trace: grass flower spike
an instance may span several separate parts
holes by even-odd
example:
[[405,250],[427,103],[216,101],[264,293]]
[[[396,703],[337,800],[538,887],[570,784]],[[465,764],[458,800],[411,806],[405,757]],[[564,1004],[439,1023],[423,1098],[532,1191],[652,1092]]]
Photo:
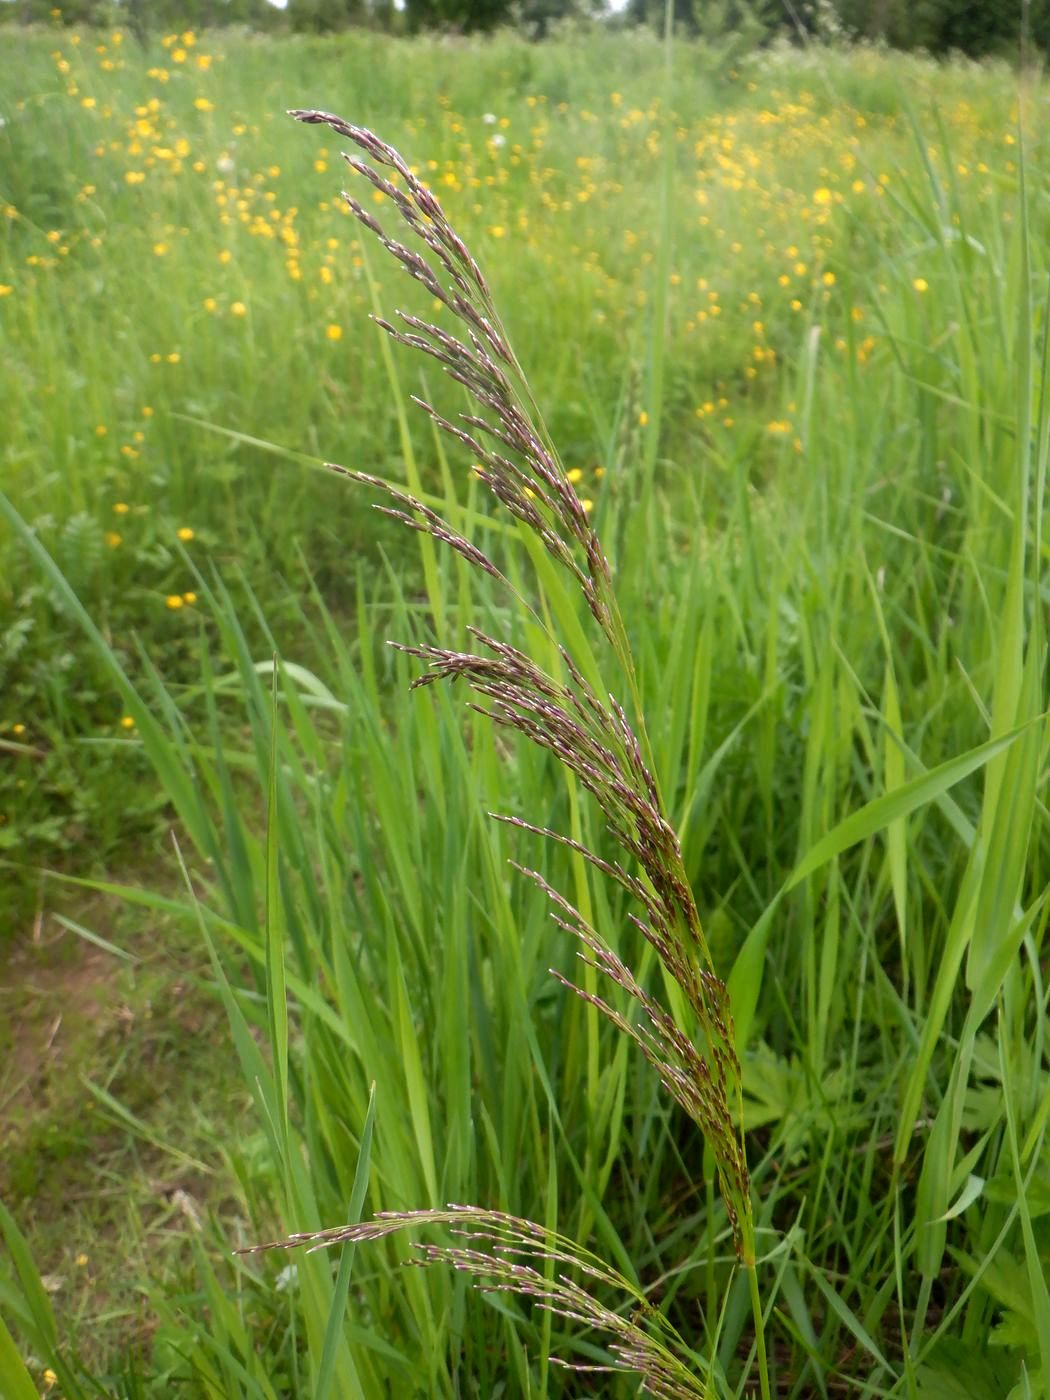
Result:
[[[577,939],[581,958],[636,1004],[634,1020],[601,995],[564,981],[637,1045],[672,1096],[700,1129],[716,1161],[721,1194],[739,1255],[754,1283],[755,1247],[749,1180],[742,1139],[741,1077],[727,992],[712,963],[676,833],[664,812],[640,712],[634,666],[606,554],[542,420],[479,267],[432,194],[398,153],[370,132],[321,111],[295,111],[299,121],[327,126],[358,148],[346,162],[390,201],[415,248],[391,236],[359,201],[345,194],[350,210],[414,279],[451,312],[463,329],[458,337],[419,317],[399,312],[397,325],[378,317],[378,325],[398,343],[432,357],[467,392],[476,408],[452,422],[423,400],[415,400],[439,427],[469,451],[480,479],[500,504],[535,537],[581,591],[621,670],[634,707],[638,730],[613,694],[600,694],[565,647],[556,645],[566,678],[556,677],[516,647],[471,627],[477,651],[456,651],[430,645],[401,646],[427,667],[414,685],[462,679],[475,695],[473,707],[499,726],[516,731],[560,760],[597,802],[625,861],[607,861],[571,838],[511,816],[501,820],[570,846],[631,896],[640,910],[630,917],[684,996],[694,1024],[687,1027],[641,983],[599,930],[539,874],[520,867],[552,900],[556,923]],[[456,1207],[446,1211],[403,1212],[339,1231],[292,1237],[286,1244],[368,1240],[408,1226],[451,1224],[471,1238],[468,1248],[422,1247],[427,1262],[442,1260],[473,1275],[482,1289],[510,1289],[539,1298],[545,1307],[605,1331],[617,1366],[640,1372],[648,1393],[667,1397],[699,1394],[696,1356],[684,1363],[681,1343],[643,1298],[632,1297],[630,1322],[564,1276],[552,1281],[524,1260],[543,1258],[576,1268],[590,1284],[633,1290],[584,1251],[538,1226],[489,1212]],[[380,508],[414,529],[428,533],[495,580],[507,584],[497,564],[418,499],[364,473],[333,465],[331,469],[388,494],[395,504]],[[760,1311],[756,1309],[757,1343],[764,1390],[767,1384]]]

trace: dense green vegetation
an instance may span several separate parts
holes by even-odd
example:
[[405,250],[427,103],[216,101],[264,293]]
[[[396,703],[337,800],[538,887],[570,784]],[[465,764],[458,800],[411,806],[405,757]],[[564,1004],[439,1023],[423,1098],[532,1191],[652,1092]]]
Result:
[[[0,6],[0,21],[70,26],[88,24],[103,28],[126,24],[143,45],[166,31],[237,26],[275,33],[330,33],[352,28],[411,34],[433,29],[447,35],[490,31],[511,26],[530,38],[544,38],[559,26],[599,22],[629,28],[645,24],[663,30],[665,0],[402,0],[284,0],[279,10],[273,0],[62,0],[9,0]],[[905,50],[1017,58],[1024,48],[1045,52],[1050,42],[1050,2],[1043,0],[925,0],[793,0],[672,0],[675,24],[686,37],[753,46],[783,39],[799,42],[839,40],[876,42]]]
[[[400,306],[458,329],[337,204],[344,183],[392,229],[392,206],[344,169],[334,137],[286,121],[290,105],[326,106],[379,131],[414,162],[483,266],[554,443],[611,559],[659,786],[736,1022],[770,1388],[778,1394],[1041,1395],[1050,1369],[1047,1106],[1044,564],[1046,209],[1037,195],[1046,172],[1039,83],[991,66],[778,46],[725,65],[723,49],[682,43],[668,56],[645,31],[550,43],[169,36],[143,52],[121,31],[26,34],[0,78],[0,316],[5,343],[0,556],[0,815],[13,922],[0,1285],[0,1371],[13,1393],[200,1395],[580,1394],[594,1383],[551,1363],[609,1364],[608,1339],[507,1293],[483,1297],[454,1269],[407,1270],[404,1235],[325,1254],[231,1256],[230,1247],[390,1211],[473,1203],[533,1219],[596,1252],[677,1328],[687,1364],[715,1396],[758,1393],[761,1367],[748,1291],[702,1139],[631,1045],[548,971],[598,988],[540,892],[506,865],[512,856],[569,897],[695,1032],[628,916],[633,904],[568,848],[484,819],[497,810],[615,854],[601,811],[549,756],[499,734],[452,689],[408,690],[419,665],[384,639],[464,647],[470,622],[557,665],[548,634],[461,558],[369,511],[368,493],[318,469],[327,458],[404,485],[485,550],[575,654],[630,700],[583,607],[484,492],[468,458],[411,408],[414,393],[454,415],[465,400],[430,361],[388,344],[366,318]],[[84,945],[102,994],[66,1031],[47,1017]],[[602,1394],[635,1394],[637,1380],[601,1376]]]

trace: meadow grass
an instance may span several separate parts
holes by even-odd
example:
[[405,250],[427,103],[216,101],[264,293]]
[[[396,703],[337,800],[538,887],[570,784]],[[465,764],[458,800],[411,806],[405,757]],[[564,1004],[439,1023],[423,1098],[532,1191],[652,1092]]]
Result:
[[[710,76],[702,49],[682,49],[673,97],[675,137],[657,154],[668,104],[659,45],[644,38],[593,37],[542,49],[504,38],[487,45],[405,44],[357,35],[333,42],[238,40],[230,51],[174,41],[148,54],[108,36],[55,33],[13,38],[21,57],[0,76],[4,184],[0,242],[4,359],[4,479],[110,637],[130,656],[134,636],[149,637],[151,654],[191,680],[196,674],[192,589],[182,550],[238,567],[271,598],[296,591],[302,541],[328,600],[341,609],[349,602],[347,555],[372,549],[378,529],[333,483],[293,465],[335,440],[354,464],[404,460],[403,426],[360,314],[372,308],[363,250],[340,205],[335,178],[304,190],[300,148],[281,113],[300,93],[334,108],[352,82],[356,117],[423,161],[452,216],[484,261],[554,435],[590,498],[607,471],[606,492],[621,490],[616,457],[665,458],[662,479],[676,497],[702,492],[712,521],[741,488],[740,461],[758,485],[783,470],[807,426],[793,370],[814,317],[827,327],[823,350],[868,361],[880,330],[880,297],[897,297],[919,333],[937,303],[913,293],[931,248],[897,174],[924,179],[896,92],[935,93],[958,150],[944,173],[978,202],[997,201],[1015,180],[1010,77],[1004,71],[896,68],[872,55],[807,64],[770,58],[763,73]],[[104,801],[124,717],[108,682],[34,582],[4,563],[4,702],[0,841],[33,858],[60,859],[87,834],[100,854],[150,828],[154,806],[148,777],[131,786],[126,751],[119,754],[124,806]],[[655,192],[662,159],[673,163],[675,196],[662,220]],[[337,159],[322,143],[312,154],[318,168]],[[378,268],[380,297],[389,304],[389,274]],[[249,439],[286,447],[284,460]]]
[[[711,1395],[754,1394],[756,1328],[704,1145],[624,1039],[548,973],[573,979],[574,949],[507,855],[566,892],[648,986],[674,997],[628,920],[623,891],[590,880],[580,855],[484,820],[495,809],[612,854],[601,815],[544,754],[508,745],[446,693],[408,694],[415,665],[382,639],[461,648],[467,622],[528,648],[544,634],[426,536],[414,559],[340,482],[274,462],[329,457],[407,486],[485,550],[574,651],[588,620],[487,507],[466,462],[408,418],[413,392],[452,413],[463,404],[418,363],[382,349],[364,315],[401,306],[431,314],[337,210],[337,145],[318,146],[279,115],[296,101],[348,109],[415,159],[484,267],[546,421],[609,554],[660,786],[736,1022],[771,1383],[779,1394],[1038,1394],[1050,1367],[1047,1235],[1043,582],[1045,212],[1033,197],[1045,165],[1037,122],[1017,121],[1017,80],[1004,71],[856,54],[769,54],[713,76],[700,49],[677,48],[670,90],[658,47],[641,37],[450,46],[383,42],[170,44],[153,53],[27,37],[17,92],[2,97],[10,170],[0,310],[21,351],[3,370],[15,430],[5,448],[6,515],[7,664],[10,846],[28,864],[49,848],[86,870],[107,848],[43,824],[64,799],[33,775],[60,762],[88,779],[101,844],[135,819],[114,796],[115,775],[170,804],[187,892],[124,891],[134,908],[184,921],[207,951],[256,1121],[233,1140],[215,1123],[214,1150],[240,1200],[193,1240],[196,1274],[184,1293],[152,1285],[157,1334],[138,1358],[99,1356],[117,1393],[236,1395],[579,1393],[551,1359],[607,1365],[602,1339],[508,1295],[480,1298],[454,1270],[405,1271],[405,1239],[289,1259],[229,1256],[229,1247],[394,1211],[470,1202],[526,1217],[593,1250],[674,1327],[692,1373]],[[24,1241],[33,1211],[2,1218],[9,1251],[0,1357],[33,1388],[47,1366],[70,1397],[90,1390]]]

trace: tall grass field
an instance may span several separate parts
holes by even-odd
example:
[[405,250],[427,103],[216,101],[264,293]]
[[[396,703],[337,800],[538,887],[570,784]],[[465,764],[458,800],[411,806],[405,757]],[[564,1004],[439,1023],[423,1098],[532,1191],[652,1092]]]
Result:
[[[174,33],[154,40],[57,26],[5,32],[0,79],[0,1106],[0,1396],[143,1397],[858,1396],[966,1400],[1050,1397],[1050,1063],[1047,1040],[1047,769],[1048,91],[1039,74],[854,48],[738,49],[597,27],[546,42]],[[290,120],[290,108],[340,113],[353,129]]]

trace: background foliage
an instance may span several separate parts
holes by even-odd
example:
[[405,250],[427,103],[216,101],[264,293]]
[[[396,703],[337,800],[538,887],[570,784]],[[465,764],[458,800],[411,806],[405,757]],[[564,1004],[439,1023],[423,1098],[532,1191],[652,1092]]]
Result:
[[[665,11],[663,0],[627,0],[625,5],[610,7],[608,0],[403,0],[290,0],[280,11],[266,0],[67,0],[60,6],[45,0],[10,0],[0,7],[0,22],[88,24],[103,28],[126,24],[141,41],[169,30],[245,25],[264,32],[329,33],[352,27],[416,33],[429,28],[451,33],[485,32],[501,26],[519,27],[532,38],[543,38],[556,23],[601,18],[619,24],[648,24],[661,30]],[[956,51],[975,58],[993,54],[1018,58],[1023,43],[1044,52],[1050,42],[1050,0],[917,0],[795,0],[674,0],[674,19],[684,34],[733,39],[748,48],[783,37],[796,42],[843,39],[871,41],[906,50],[920,49],[938,55]]]

